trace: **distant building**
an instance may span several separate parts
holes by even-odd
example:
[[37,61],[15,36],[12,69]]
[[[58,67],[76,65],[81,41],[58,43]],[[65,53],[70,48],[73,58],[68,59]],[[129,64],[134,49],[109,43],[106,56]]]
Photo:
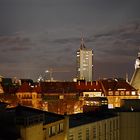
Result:
[[77,51],[77,78],[80,80],[92,81],[92,76],[93,62],[92,63],[93,59],[92,61],[93,57],[93,53],[92,49],[88,49],[86,48],[84,42],[82,37],[80,49]]
[[4,92],[2,85],[0,83],[0,94],[3,94]]
[[33,87],[30,86],[29,83],[25,83],[27,82],[23,83],[19,89],[18,90],[16,94],[16,95],[18,99],[20,104],[33,107],[38,108],[40,105],[40,103],[42,100],[40,92],[41,92],[40,87],[37,86]]

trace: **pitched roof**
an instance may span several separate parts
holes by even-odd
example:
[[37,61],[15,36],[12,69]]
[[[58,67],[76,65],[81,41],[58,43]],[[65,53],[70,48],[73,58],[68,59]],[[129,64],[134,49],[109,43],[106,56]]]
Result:
[[76,87],[77,90],[85,91],[86,89],[86,91],[89,90],[94,91],[94,90],[98,91],[102,91],[101,83],[98,82],[98,81],[95,81],[91,82],[81,82],[78,84],[77,82]]
[[19,88],[17,92],[32,92],[32,90],[31,86],[27,83],[26,82],[22,84],[20,88]]
[[102,86],[105,92],[106,92],[110,91],[108,90],[115,91],[119,89],[124,89],[130,91],[135,90],[137,90],[128,83],[124,80],[118,80],[118,81],[113,79],[109,80],[111,79],[107,80],[100,80]]

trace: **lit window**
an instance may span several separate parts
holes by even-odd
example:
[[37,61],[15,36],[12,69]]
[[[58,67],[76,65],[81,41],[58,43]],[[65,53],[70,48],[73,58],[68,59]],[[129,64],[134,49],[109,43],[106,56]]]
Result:
[[86,100],[85,105],[90,105],[90,103],[91,102],[87,101]]
[[52,135],[55,135],[56,133],[56,126],[52,126]]
[[118,96],[119,95],[119,91],[115,91],[115,95]]
[[108,94],[109,95],[113,95],[113,91],[109,91]]
[[52,130],[50,126],[49,128],[49,136],[53,135],[52,134]]
[[132,95],[136,95],[136,92],[134,91],[131,92]]
[[85,97],[89,97],[89,94],[85,94]]
[[120,94],[121,95],[123,96],[124,95],[124,91],[121,91]]
[[130,92],[128,91],[126,91],[126,95],[130,95]]
[[61,133],[64,129],[64,124],[62,123],[60,123],[60,131]]

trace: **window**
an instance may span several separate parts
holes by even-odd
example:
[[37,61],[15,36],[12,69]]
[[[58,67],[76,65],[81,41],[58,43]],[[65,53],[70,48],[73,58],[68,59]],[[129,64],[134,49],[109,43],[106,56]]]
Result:
[[52,136],[52,130],[50,126],[49,129],[49,137]]
[[109,91],[108,94],[109,95],[113,95],[113,91]]
[[78,140],[82,140],[82,133],[81,129],[79,129],[78,134]]
[[93,126],[93,139],[95,140],[96,138],[96,126]]
[[115,91],[115,95],[118,96],[119,96],[119,91]]
[[124,91],[121,91],[120,94],[122,96],[124,96]]
[[60,128],[60,132],[62,132],[64,129],[64,124],[62,123],[59,124]]
[[60,133],[60,129],[59,124],[55,127],[57,128],[57,133]]
[[74,140],[74,137],[72,132],[69,132],[69,140]]
[[89,140],[89,128],[86,128],[86,140]]
[[127,96],[131,94],[130,93],[129,91],[126,91],[126,94]]
[[56,126],[52,126],[52,135],[55,135],[56,133]]
[[136,92],[134,91],[131,92],[132,95],[136,95]]

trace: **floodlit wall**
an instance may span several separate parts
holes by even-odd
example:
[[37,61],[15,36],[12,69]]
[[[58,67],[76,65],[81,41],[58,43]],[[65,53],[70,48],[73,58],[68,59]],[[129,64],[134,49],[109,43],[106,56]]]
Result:
[[22,140],[43,140],[43,123],[38,123],[40,124],[36,124],[24,127],[23,125],[20,129],[21,139]]
[[99,121],[98,121],[84,125],[79,126],[72,128],[69,129],[69,131],[68,140],[79,140],[77,139],[86,140],[95,140],[93,139],[100,140],[119,140],[119,118],[117,117],[111,117],[113,118],[106,119]]
[[140,127],[140,112],[136,112],[130,111],[132,112],[121,112],[119,113],[120,119],[120,140],[139,140],[140,138],[140,131],[139,133]]

